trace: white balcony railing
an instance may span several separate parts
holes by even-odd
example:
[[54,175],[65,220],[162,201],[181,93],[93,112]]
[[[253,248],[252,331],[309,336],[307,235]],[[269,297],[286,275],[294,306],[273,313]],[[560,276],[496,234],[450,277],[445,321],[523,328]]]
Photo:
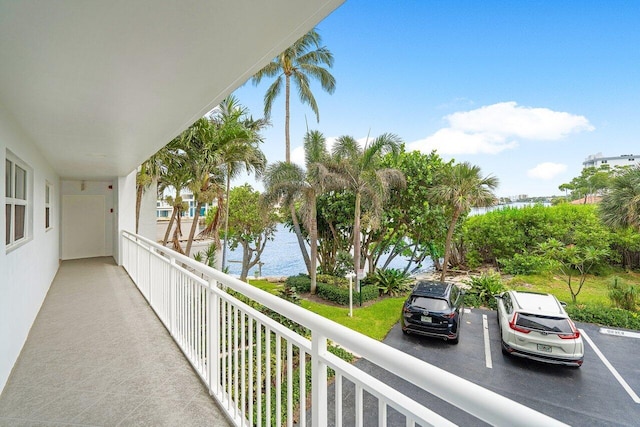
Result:
[[[404,418],[406,426],[449,426],[453,423],[328,351],[328,347],[333,344],[344,346],[382,368],[492,425],[554,426],[564,424],[547,416],[315,314],[137,235],[125,231],[122,235],[123,265],[133,280],[222,408],[236,426],[307,425],[307,405],[310,401],[311,426],[343,425],[343,411],[354,411],[350,416],[358,427],[364,424],[365,400],[377,399],[377,424],[386,427],[390,408]],[[288,319],[294,329],[306,328],[309,339],[264,314],[264,307]],[[346,404],[343,400],[343,386],[355,389],[355,396]],[[333,397],[328,396],[328,369],[333,370]],[[334,416],[330,421],[327,414],[331,403]],[[310,397],[305,382],[310,379]]]

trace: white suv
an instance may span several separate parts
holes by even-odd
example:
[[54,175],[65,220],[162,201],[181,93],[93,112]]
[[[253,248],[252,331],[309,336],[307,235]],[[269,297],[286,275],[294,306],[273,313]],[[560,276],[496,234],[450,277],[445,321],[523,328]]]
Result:
[[498,315],[503,353],[549,363],[578,367],[582,366],[584,355],[584,346],[580,333],[565,311],[563,306],[554,295],[529,292],[513,291],[508,291],[496,296],[498,308]]

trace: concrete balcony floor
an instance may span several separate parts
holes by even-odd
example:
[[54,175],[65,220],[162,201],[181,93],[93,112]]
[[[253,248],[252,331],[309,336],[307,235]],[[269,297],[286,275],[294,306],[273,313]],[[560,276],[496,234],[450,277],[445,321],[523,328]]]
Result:
[[35,321],[20,356],[0,397],[0,426],[223,426],[229,423],[166,330],[122,268],[117,266],[111,258],[94,258],[63,262]]

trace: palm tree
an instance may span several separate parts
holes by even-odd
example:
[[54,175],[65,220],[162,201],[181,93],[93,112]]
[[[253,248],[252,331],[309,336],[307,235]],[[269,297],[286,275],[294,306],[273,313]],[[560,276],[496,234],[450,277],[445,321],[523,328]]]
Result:
[[[267,119],[254,119],[248,116],[248,109],[241,105],[236,97],[232,95],[224,99],[212,115],[212,121],[221,124],[240,123],[247,131],[246,138],[238,138],[234,142],[220,147],[220,157],[221,165],[226,181],[226,204],[224,197],[218,196],[218,208],[213,221],[202,231],[202,235],[213,235],[219,249],[220,246],[218,228],[221,215],[224,210],[224,235],[227,235],[228,230],[230,182],[244,169],[248,173],[253,172],[257,179],[261,176],[266,166],[267,161],[258,144],[263,142],[260,131],[270,124]],[[223,245],[221,265],[224,270],[226,258],[226,237]]]
[[[318,233],[317,228],[317,196],[321,194],[331,177],[326,167],[329,156],[323,134],[318,131],[308,131],[304,139],[306,172],[296,164],[285,162],[276,162],[268,167],[264,179],[266,189],[264,198],[267,203],[279,201],[286,205],[293,205],[297,201],[301,201],[302,218],[308,232],[310,248],[309,262],[307,266],[309,275],[311,279],[310,289],[311,293],[316,293],[316,276],[318,255],[317,250]],[[302,245],[302,249],[306,255],[306,249]]]
[[617,228],[630,227],[640,232],[640,165],[632,168],[626,169],[619,175],[612,178],[610,189],[603,197],[599,206],[599,210],[602,220],[606,225]]
[[163,163],[164,149],[162,149],[142,163],[138,169],[136,176],[136,234],[139,230],[139,220],[143,194],[147,191],[152,184],[158,180],[163,171]]
[[433,194],[436,200],[444,204],[449,213],[451,219],[448,228],[445,243],[445,252],[440,281],[444,281],[451,251],[451,243],[455,227],[459,218],[473,207],[484,207],[494,205],[497,198],[492,191],[497,187],[499,182],[497,178],[491,175],[481,178],[481,168],[465,161],[445,170],[439,184],[434,187]]
[[317,79],[324,90],[331,94],[335,91],[335,79],[323,65],[333,67],[333,54],[325,47],[321,47],[321,38],[317,31],[313,29],[303,36],[254,75],[252,80],[254,85],[258,85],[263,78],[277,77],[264,95],[264,111],[265,117],[269,118],[275,98],[280,94],[284,83],[285,89],[285,162],[290,163],[290,136],[289,132],[290,110],[290,93],[292,80],[297,89],[299,97],[302,103],[309,104],[319,122],[319,113],[317,104],[310,87],[310,78]]
[[164,194],[166,188],[172,188],[175,192],[175,196],[171,196],[167,197],[167,201],[173,206],[172,214],[162,242],[163,246],[167,245],[170,233],[173,227],[175,221],[176,227],[174,231],[173,245],[174,249],[180,252],[182,251],[179,242],[179,237],[181,234],[181,214],[186,208],[184,203],[180,194],[182,190],[188,186],[190,178],[189,171],[185,164],[184,152],[178,148],[181,141],[177,137],[166,146],[166,154],[163,161],[163,172],[159,179],[159,193]]
[[[383,155],[390,153],[397,154],[400,149],[401,139],[394,134],[386,133],[376,138],[362,148],[354,138],[349,136],[343,136],[338,138],[333,148],[333,158],[335,162],[331,166],[331,170],[340,176],[344,187],[355,195],[353,243],[354,253],[354,268],[358,271],[361,267],[361,207],[363,196],[371,206],[371,215],[373,219],[379,217],[383,203],[389,196],[390,188],[404,186],[405,180],[404,175],[399,170],[390,168],[381,168],[380,164]],[[356,274],[356,288],[359,289],[359,280]]]

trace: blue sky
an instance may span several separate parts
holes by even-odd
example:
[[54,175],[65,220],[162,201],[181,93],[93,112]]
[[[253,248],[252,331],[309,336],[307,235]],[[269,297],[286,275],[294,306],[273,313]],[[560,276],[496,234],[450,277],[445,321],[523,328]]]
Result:
[[[483,174],[497,176],[501,182],[495,194],[502,196],[527,195],[538,196],[561,194],[558,186],[579,174],[586,156],[601,152],[606,156],[640,153],[640,1],[526,1],[376,1],[348,0],[317,26],[324,45],[332,51],[336,62],[331,70],[337,82],[334,95],[325,94],[317,84],[313,88],[320,111],[319,124],[310,108],[291,97],[291,131],[292,159],[302,162],[301,142],[307,125],[322,132],[329,140],[345,134],[361,139],[390,131],[400,136],[408,148],[429,152],[434,148],[444,160],[468,161],[481,167]],[[271,127],[263,133],[266,141],[263,148],[270,162],[284,159],[284,95],[278,97],[273,107]],[[256,87],[249,82],[234,92],[255,117],[263,115],[263,96],[271,80]],[[258,188],[254,180],[242,178]]]

